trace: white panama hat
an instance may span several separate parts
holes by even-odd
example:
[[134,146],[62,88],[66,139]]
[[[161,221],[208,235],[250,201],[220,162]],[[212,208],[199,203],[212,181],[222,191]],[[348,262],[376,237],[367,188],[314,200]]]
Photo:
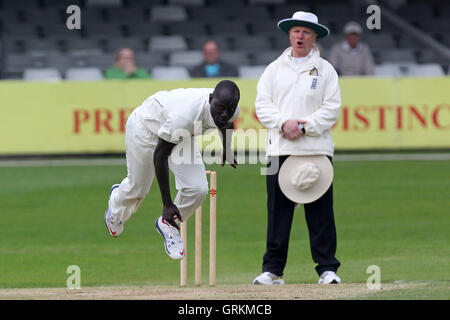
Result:
[[298,11],[293,14],[292,18],[283,19],[278,22],[278,27],[284,32],[288,33],[291,28],[295,26],[303,26],[308,27],[314,30],[317,34],[317,38],[322,38],[328,36],[330,32],[328,28],[318,23],[318,18],[315,14],[308,12]]
[[285,161],[280,169],[278,178],[280,187],[285,196],[295,203],[300,203],[304,204],[313,202],[321,197],[329,188],[333,180],[333,167],[329,159],[323,155],[317,156],[289,156]]
[[362,34],[363,32],[361,25],[359,23],[352,21],[346,24],[343,29],[344,34],[350,34],[354,33],[358,34]]

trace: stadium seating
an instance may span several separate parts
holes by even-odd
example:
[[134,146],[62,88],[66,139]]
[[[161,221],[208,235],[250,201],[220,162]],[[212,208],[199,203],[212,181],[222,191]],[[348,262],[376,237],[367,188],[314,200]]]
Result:
[[124,24],[124,33],[126,36],[139,37],[148,38],[153,36],[164,35],[166,31],[166,27],[163,23],[159,22],[147,22],[140,24],[135,24],[129,21]]
[[[159,67],[183,67],[189,69],[200,61],[200,53],[205,42],[214,39],[221,49],[223,59],[238,66],[245,66],[245,75],[251,74],[259,65],[266,65],[276,59],[289,44],[288,36],[279,30],[276,25],[280,19],[291,17],[295,11],[314,11],[319,17],[319,21],[330,28],[331,36],[317,41],[321,48],[321,55],[326,58],[332,46],[342,40],[342,27],[350,20],[355,20],[364,25],[367,14],[362,6],[356,6],[354,1],[342,1],[246,0],[132,0],[0,0],[0,26],[4,59],[3,77],[9,79],[25,78],[25,68],[54,68],[66,77],[69,68],[95,67],[103,71],[114,63],[114,53],[121,47],[129,47],[136,51],[137,64],[149,70]],[[384,19],[381,31],[364,30],[363,39],[372,49],[377,67],[377,75],[399,76],[420,74],[445,75],[449,67],[449,60]],[[420,0],[405,0],[404,5],[394,10],[399,17],[449,47],[450,43],[450,4]],[[66,7],[73,4],[81,8],[82,30],[67,30],[66,25]],[[398,73],[395,66],[389,70],[387,63],[403,68]],[[405,72],[405,64],[418,66]]]
[[23,72],[26,68],[31,67],[31,62],[28,55],[24,53],[11,53],[6,55],[5,60],[5,65],[4,72],[7,76],[11,78],[16,79],[22,78],[22,74]]
[[416,59],[413,51],[409,49],[386,49],[380,51],[381,57],[382,57],[382,61],[387,62],[409,62],[414,63]]
[[[162,52],[154,52],[150,53],[146,52],[141,52],[143,53],[136,53],[135,56],[136,65],[143,68],[150,69],[157,66],[167,66],[168,62],[168,56],[166,53]],[[111,59],[110,64],[112,64],[112,60]]]
[[403,76],[412,77],[439,77],[445,75],[440,65],[435,63],[425,64],[420,64],[404,62],[397,63],[386,63],[379,65],[375,66],[375,76],[386,76],[399,77]]
[[261,35],[261,34],[270,36],[274,35],[279,34],[280,30],[277,27],[277,20],[272,20],[272,19],[267,21],[258,19],[258,20],[251,21],[248,23],[248,27],[251,33],[251,34],[256,35]]
[[77,81],[94,81],[103,80],[103,74],[101,69],[94,67],[78,68],[74,68],[72,67],[67,69],[66,74],[65,76],[66,80]]
[[[322,47],[327,49],[331,49],[333,45],[340,42],[344,39],[342,35],[328,35],[330,36],[317,40],[317,41]],[[364,39],[363,37],[362,42],[365,42],[365,38]],[[285,40],[286,42],[288,41],[286,40]]]
[[23,80],[28,81],[39,81],[54,82],[62,80],[62,77],[60,72],[55,68],[28,68],[24,70]]
[[84,54],[84,58],[86,62],[87,63],[83,66],[92,67],[97,67],[104,71],[110,67],[114,64],[116,54],[114,53],[110,53],[94,54],[96,53],[89,54],[85,55]]
[[278,50],[266,50],[262,51],[252,52],[252,63],[255,65],[267,65],[269,64],[280,56],[281,52]]
[[413,64],[409,66],[404,74],[405,76],[418,77],[437,77],[444,76],[444,73],[442,69],[439,64],[433,63],[429,63],[431,64]]
[[45,8],[51,7],[52,8],[61,8],[66,9],[68,6],[73,5],[77,5],[81,7],[83,3],[83,0],[42,0],[41,2]]
[[372,49],[379,49],[383,50],[390,49],[394,49],[396,45],[395,44],[394,37],[389,33],[370,33],[366,32],[363,36],[363,41],[367,43]]
[[272,48],[275,49],[279,50],[280,52],[290,46],[289,41],[288,35],[284,33],[280,32],[276,34],[274,34],[271,36],[272,44]]
[[242,35],[233,37],[230,38],[234,49],[236,50],[253,51],[265,51],[271,49],[271,41],[268,36],[259,34],[260,35],[256,35],[248,36],[247,35],[243,36]]
[[248,53],[244,51],[238,50],[234,51],[222,51],[221,54],[221,59],[237,66],[242,65],[249,65],[250,63],[250,58]]
[[117,50],[124,47],[133,49],[136,52],[145,52],[147,47],[146,42],[143,38],[139,37],[129,37],[125,38],[121,37],[113,37],[111,38],[106,38],[104,39],[105,49],[106,52],[117,52]]
[[178,66],[170,66],[166,67],[159,66],[152,68],[152,74],[154,79],[163,80],[172,80],[177,79],[181,80],[190,78],[190,75],[188,69],[184,67]]
[[203,6],[199,7],[192,7],[188,9],[189,15],[191,21],[218,21],[225,20],[223,15],[222,12],[222,6]]
[[171,36],[156,36],[152,37],[149,43],[149,51],[152,52],[156,51],[159,52],[169,52],[183,50],[187,50],[188,46],[185,38],[181,36],[177,35],[173,35]]
[[255,66],[240,65],[238,68],[238,73],[240,78],[257,79],[261,76],[264,71],[266,67],[266,65],[253,65]]
[[184,22],[182,28],[181,26],[177,24],[168,24],[167,27],[167,33],[170,35],[180,35],[184,37],[186,37],[192,35],[198,36],[199,35],[207,35],[208,25],[203,21],[187,21],[185,24]]
[[293,13],[297,11],[311,11],[312,7],[305,3],[296,3],[294,4],[282,4],[278,5],[273,8],[273,13],[272,15],[275,21],[278,21],[282,19],[292,17]]
[[283,4],[287,1],[283,0],[249,0],[249,3],[253,5],[257,5],[270,4]]
[[27,8],[31,8],[35,9],[39,7],[39,1],[37,0],[4,0],[3,3],[3,4],[8,6],[10,7]]
[[201,6],[205,4],[205,0],[169,0],[168,4],[169,3],[170,5],[174,5],[191,6]]
[[400,70],[400,66],[393,64],[386,63],[384,64],[380,64],[375,66],[374,71],[374,76],[377,77],[398,77],[402,76],[402,71]]
[[189,51],[178,51],[170,53],[169,60],[169,66],[181,66],[185,67],[189,69],[194,67],[202,62],[204,58],[203,59],[203,54],[201,50],[193,50]]
[[[148,19],[148,12],[139,7],[126,8],[120,7],[108,7],[104,10],[105,16],[106,21],[110,22],[114,22],[118,23],[125,24],[132,22],[133,25],[136,25],[140,23],[145,23]],[[132,17],[132,21],[130,21],[130,17]]]
[[167,22],[184,21],[188,19],[187,15],[186,10],[184,7],[180,6],[156,6],[152,8],[150,17],[152,22],[153,21],[163,21]]
[[88,7],[91,6],[118,6],[118,7],[122,5],[121,0],[86,0],[86,4]]
[[102,43],[98,40],[100,39],[92,38],[85,39],[83,38],[78,38],[74,39],[70,39],[69,41],[65,40],[61,43],[64,49],[64,51],[83,50],[91,50],[95,49],[99,50],[103,50],[102,45]]
[[231,50],[232,48],[231,41],[230,43],[229,37],[221,35],[217,36],[203,35],[192,35],[185,38],[188,44],[189,49],[194,50],[202,49],[205,42],[210,40],[214,40],[217,44],[219,46],[220,50]]
[[31,51],[26,54],[29,56],[30,62],[31,67],[46,68],[50,67],[55,68],[60,71],[62,75],[65,71],[65,70],[73,65],[70,56],[61,53],[57,51]]
[[210,22],[209,25],[210,31],[212,35],[220,35],[224,36],[237,35],[245,35],[248,33],[247,28],[245,21],[222,21],[218,21]]

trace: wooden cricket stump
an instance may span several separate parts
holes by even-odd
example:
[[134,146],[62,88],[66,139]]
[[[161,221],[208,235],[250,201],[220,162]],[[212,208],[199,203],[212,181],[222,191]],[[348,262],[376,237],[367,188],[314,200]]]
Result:
[[[214,286],[216,282],[216,207],[217,177],[215,171],[206,171],[206,174],[210,176],[209,183],[210,205],[210,228],[209,251],[209,285]],[[195,273],[194,282],[195,286],[201,286],[202,278],[202,208],[201,206],[195,210]],[[180,262],[180,286],[183,287],[187,286],[187,260],[188,256],[187,243],[187,221],[181,222],[181,236],[184,244],[185,256]]]

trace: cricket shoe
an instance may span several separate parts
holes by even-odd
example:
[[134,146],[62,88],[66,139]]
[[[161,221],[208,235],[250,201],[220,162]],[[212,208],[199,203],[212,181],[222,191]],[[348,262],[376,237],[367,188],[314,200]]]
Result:
[[341,279],[337,276],[335,272],[331,271],[326,271],[321,274],[319,279],[318,284],[337,284],[341,283]]
[[284,279],[283,281],[282,277],[276,275],[270,272],[264,272],[254,279],[253,284],[255,284],[260,285],[258,284],[265,285],[283,285],[284,283]]
[[111,216],[111,213],[109,203],[110,198],[112,193],[115,189],[119,187],[119,184],[116,184],[111,187],[109,194],[108,207],[106,211],[104,216],[105,222],[106,227],[110,235],[114,237],[118,237],[123,231],[123,222]]
[[156,220],[155,224],[157,231],[163,236],[164,240],[164,244],[166,252],[172,259],[179,260],[185,257],[185,252],[183,242],[180,236],[178,229],[174,227],[167,222],[161,216]]

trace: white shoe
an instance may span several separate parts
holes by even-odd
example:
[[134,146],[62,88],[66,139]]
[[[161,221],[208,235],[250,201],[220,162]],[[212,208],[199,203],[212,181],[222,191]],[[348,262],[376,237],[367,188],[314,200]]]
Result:
[[319,279],[318,284],[337,284],[341,283],[341,279],[337,276],[335,272],[331,271],[326,271],[321,274]]
[[[112,218],[110,210],[109,201],[108,199],[108,208],[105,213],[104,217],[105,221],[105,224],[110,235],[114,237],[118,237],[123,231],[123,225],[122,221]],[[112,193],[115,189],[119,187],[119,184],[116,184],[111,187],[109,194],[109,199],[110,199]]]
[[184,245],[180,236],[178,229],[174,227],[167,222],[161,216],[156,220],[155,224],[157,231],[162,235],[164,239],[164,243],[166,252],[172,259],[179,260],[185,257]]
[[284,284],[284,280],[280,277],[270,272],[264,272],[254,279],[253,284],[272,285],[282,285]]

